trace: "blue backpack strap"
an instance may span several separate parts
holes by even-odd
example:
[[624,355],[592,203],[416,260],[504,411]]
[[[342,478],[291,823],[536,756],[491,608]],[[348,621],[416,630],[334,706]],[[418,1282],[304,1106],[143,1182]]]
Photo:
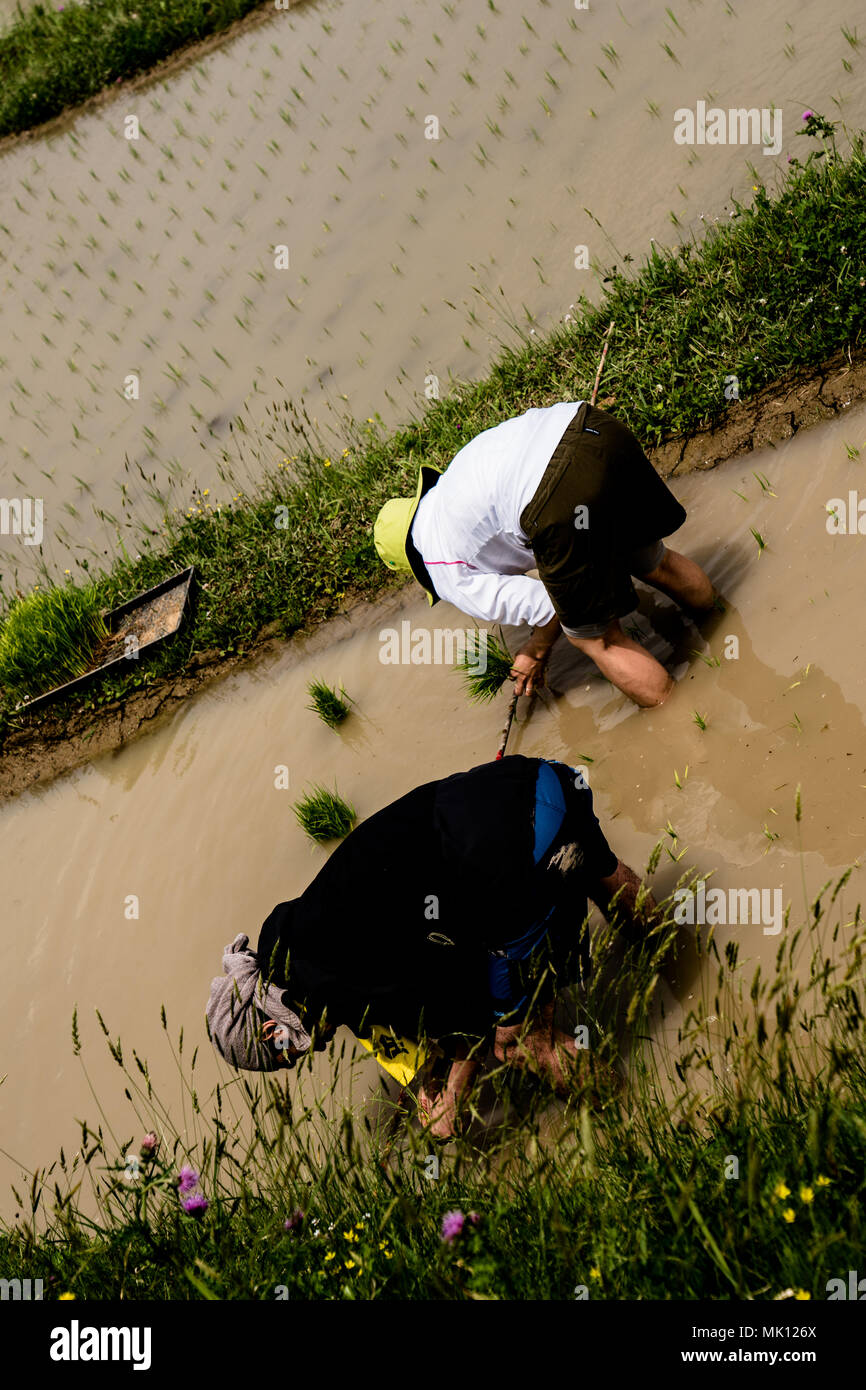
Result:
[[538,864],[553,842],[560,829],[565,816],[566,808],[563,790],[559,779],[550,761],[543,761],[539,767],[536,782],[535,823],[534,864]]

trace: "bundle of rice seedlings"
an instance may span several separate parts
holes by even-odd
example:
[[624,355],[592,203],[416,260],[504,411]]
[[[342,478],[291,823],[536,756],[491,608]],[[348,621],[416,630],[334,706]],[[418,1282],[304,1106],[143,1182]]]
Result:
[[32,697],[83,674],[91,668],[93,653],[98,643],[109,635],[102,613],[99,599],[93,585],[83,588],[70,584],[35,591],[12,604],[0,634],[0,684],[19,697]]
[[306,707],[314,712],[333,730],[349,716],[351,703],[341,685],[339,693],[323,681],[314,680],[306,688],[312,702]]
[[357,813],[354,807],[345,801],[337,794],[320,785],[314,785],[294,806],[295,815],[304,832],[317,843],[343,838],[353,827],[357,819]]
[[[468,697],[475,702],[485,703],[494,699],[509,676],[513,665],[513,659],[504,643],[488,633],[484,645],[478,644],[474,653],[467,652],[455,667],[463,676]],[[482,670],[479,660],[482,651],[487,659]]]

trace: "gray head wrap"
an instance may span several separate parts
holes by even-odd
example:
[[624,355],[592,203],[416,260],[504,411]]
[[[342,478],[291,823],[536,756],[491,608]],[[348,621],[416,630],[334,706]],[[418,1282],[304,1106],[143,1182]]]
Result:
[[[249,937],[239,933],[223,954],[223,975],[212,981],[206,1013],[211,1039],[222,1056],[235,1067],[261,1071],[275,1070],[279,1064],[278,1051],[280,1045],[306,1051],[311,1047],[311,1038],[302,1025],[300,1017],[283,1003],[283,991],[272,985],[264,986],[256,953],[249,948]],[[262,1027],[267,1019],[274,1019],[279,1026],[275,1032],[275,1042],[262,1039]]]

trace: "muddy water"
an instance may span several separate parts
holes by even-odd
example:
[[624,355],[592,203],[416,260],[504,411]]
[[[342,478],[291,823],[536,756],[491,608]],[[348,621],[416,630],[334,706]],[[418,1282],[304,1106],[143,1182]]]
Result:
[[[413,594],[401,594],[320,631],[309,642],[207,691],[147,737],[1,809],[0,872],[12,935],[0,986],[3,1147],[27,1166],[77,1147],[75,1118],[96,1112],[71,1050],[69,1015],[77,1003],[88,1066],[98,1095],[117,1099],[123,1089],[92,1014],[100,1007],[113,1034],[151,1060],[156,1081],[171,1099],[173,1072],[158,1014],[164,1002],[172,1036],[183,1025],[188,1054],[200,1044],[199,1092],[205,1094],[218,1072],[203,1030],[203,1006],[224,945],[240,930],[254,938],[274,902],[296,895],[324,863],[326,850],[310,846],[293,820],[291,803],[313,780],[335,785],[364,818],[420,781],[476,765],[494,755],[507,699],[482,709],[469,705],[450,667],[382,664],[382,633],[408,620],[413,630],[430,629],[431,610]],[[794,924],[823,883],[862,856],[866,845],[866,655],[853,627],[862,570],[863,537],[828,535],[826,505],[858,485],[862,464],[849,458],[847,447],[866,449],[866,410],[674,487],[690,513],[676,543],[704,564],[729,601],[729,610],[705,640],[668,603],[644,590],[634,623],[680,678],[672,698],[658,711],[638,711],[563,642],[550,667],[551,690],[515,728],[509,751],[556,757],[588,767],[597,812],[617,854],[641,870],[660,836],[685,855],[678,865],[665,855],[655,885],[670,892],[685,865],[695,866],[721,888],[780,889]],[[341,733],[331,732],[306,709],[305,685],[314,675],[344,685],[357,707]],[[708,984],[693,960],[661,982],[669,1033]],[[748,979],[757,960],[769,965],[782,938],[751,922],[717,929],[720,943],[735,935]],[[372,1103],[377,1069],[367,1061],[354,1076],[352,1100]],[[441,604],[434,613],[439,628],[463,628],[462,616]],[[863,892],[859,869],[842,897],[849,909]],[[796,786],[802,787],[803,821],[793,819]],[[289,790],[274,786],[279,767],[288,768]],[[137,918],[127,917],[130,894],[138,898]],[[117,1128],[125,1137],[134,1129],[126,1115]],[[760,557],[750,527],[767,542]],[[691,652],[722,659],[711,667]],[[370,906],[358,903],[359,924]]]
[[[118,529],[134,546],[145,523],[158,530],[163,504],[188,506],[192,484],[217,489],[216,456],[245,401],[255,421],[274,397],[301,400],[324,428],[346,409],[358,418],[402,419],[424,405],[427,379],[479,375],[501,341],[560,320],[580,294],[598,291],[594,269],[574,269],[576,245],[599,267],[646,254],[650,238],[674,242],[729,214],[731,194],[748,199],[755,176],[768,182],[805,143],[795,137],[805,105],[861,128],[866,122],[863,56],[842,35],[859,17],[851,0],[794,8],[784,0],[728,8],[716,0],[669,9],[659,0],[582,10],[541,0],[507,6],[373,3],[361,6],[329,1],[285,11],[171,78],[81,117],[52,138],[11,148],[1,157],[0,352],[0,495],[44,498],[44,557],[56,573],[113,552]],[[675,144],[673,112],[703,99],[723,106],[778,107],[783,116],[781,152],[765,157],[757,146]],[[0,536],[3,577],[31,575],[38,551],[15,536]],[[289,268],[274,268],[276,245],[288,246]],[[123,137],[129,115],[141,125],[137,142]],[[426,117],[439,120],[439,140],[425,139]],[[265,458],[275,463],[287,450],[279,440]]]

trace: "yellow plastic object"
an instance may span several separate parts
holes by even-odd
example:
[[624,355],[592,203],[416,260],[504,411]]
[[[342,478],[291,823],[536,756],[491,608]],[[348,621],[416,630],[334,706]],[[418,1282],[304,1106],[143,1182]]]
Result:
[[408,1085],[433,1054],[433,1049],[414,1040],[399,1037],[389,1028],[379,1025],[374,1025],[370,1036],[357,1039],[367,1050],[371,1052],[381,1067],[401,1085]]

